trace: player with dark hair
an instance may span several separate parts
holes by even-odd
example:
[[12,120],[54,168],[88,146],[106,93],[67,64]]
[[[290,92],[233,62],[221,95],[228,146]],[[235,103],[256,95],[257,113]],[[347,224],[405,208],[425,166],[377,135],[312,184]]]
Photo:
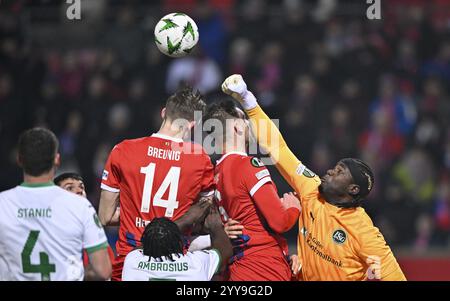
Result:
[[177,225],[177,224],[166,218],[156,218],[145,229],[141,239],[143,251],[143,254],[150,257],[159,258],[164,256],[168,258],[172,261],[174,261],[173,254],[183,253],[184,247],[184,241],[183,236]]
[[56,185],[68,191],[76,194],[86,198],[87,196],[85,189],[84,181],[82,177],[78,174],[74,172],[68,172],[62,174],[58,176],[53,180],[55,184]]
[[211,201],[214,193],[214,169],[209,157],[200,145],[185,141],[189,136],[193,127],[199,122],[199,118],[203,115],[206,105],[201,94],[189,87],[184,87],[168,98],[165,108],[160,112],[163,122],[158,133],[140,139],[126,140],[116,145],[111,152],[105,167],[102,178],[99,212],[100,219],[103,225],[110,225],[117,224],[119,220],[113,218],[120,201],[120,219],[119,237],[116,250],[118,255],[113,266],[113,280],[120,280],[125,256],[136,247],[140,246],[140,238],[146,225],[155,218],[164,217],[176,221],[186,213],[191,205],[201,198],[209,198]]
[[[84,181],[81,175],[75,172],[67,172],[61,174],[54,178],[53,182],[58,186],[65,190],[86,198],[87,198],[87,194],[85,188]],[[92,281],[101,280],[95,272],[89,262],[89,257],[86,251],[84,249],[83,254],[83,263],[85,271],[84,281]],[[108,254],[111,261],[114,261],[114,253],[111,247],[108,244]],[[119,207],[116,214],[120,213]]]
[[7,191],[0,193],[0,242],[0,280],[83,280],[84,272],[82,260],[82,249],[86,250],[89,255],[93,270],[99,279],[108,280],[111,275],[111,263],[108,256],[106,236],[94,209],[88,200],[55,186],[52,181],[57,167],[60,163],[60,156],[58,152],[58,140],[52,132],[43,128],[34,128],[24,132],[19,138],[18,149],[18,164],[23,169],[24,181],[21,185]]
[[[233,75],[226,79],[222,86],[223,91],[241,103],[248,114],[259,143],[269,152],[278,169],[288,183],[293,187],[300,197],[302,208],[302,212],[299,222],[298,255],[302,265],[302,275],[304,280],[364,280],[368,279],[395,280],[406,280],[391,250],[385,241],[378,228],[374,226],[370,218],[361,206],[363,201],[374,187],[374,176],[369,166],[361,160],[350,158],[341,160],[321,178],[317,176],[311,171],[291,152],[278,129],[258,105],[256,98],[247,88],[246,84],[240,75]],[[265,133],[262,128],[268,129]]]
[[231,219],[239,222],[243,227],[242,234],[238,234],[233,241],[234,253],[229,266],[229,281],[268,281],[291,280],[290,268],[286,258],[288,251],[286,241],[280,234],[289,230],[297,222],[300,212],[299,200],[292,194],[285,194],[282,200],[278,197],[276,187],[272,181],[268,170],[260,160],[247,154],[249,138],[249,127],[248,122],[243,111],[239,109],[233,101],[229,100],[211,105],[205,118],[205,122],[214,121],[223,130],[215,130],[212,134],[223,155],[217,162],[215,172],[217,190],[216,195],[222,216],[227,223]]
[[225,266],[232,254],[232,247],[229,239],[224,230],[217,207],[211,205],[209,213],[204,221],[204,227],[211,237],[212,249],[184,253],[184,240],[182,232],[177,224],[166,218],[156,218],[146,227],[142,236],[142,248],[133,251],[127,255],[124,265],[123,273],[122,277],[124,281],[129,280],[139,281],[158,280],[199,281],[209,281],[220,270]]

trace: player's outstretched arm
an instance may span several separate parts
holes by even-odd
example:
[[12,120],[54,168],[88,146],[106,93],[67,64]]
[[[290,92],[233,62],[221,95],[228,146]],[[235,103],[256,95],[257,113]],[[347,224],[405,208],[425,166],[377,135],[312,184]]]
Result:
[[292,152],[287,145],[282,135],[279,130],[258,104],[256,99],[252,92],[247,90],[247,86],[241,75],[232,75],[226,79],[222,85],[222,89],[225,93],[230,95],[236,100],[240,102],[243,106],[250,118],[253,132],[259,144],[269,153],[277,168],[288,183],[293,188],[301,195],[309,192],[308,190],[317,188],[321,181],[316,177],[303,176],[304,169],[306,168],[296,156]]

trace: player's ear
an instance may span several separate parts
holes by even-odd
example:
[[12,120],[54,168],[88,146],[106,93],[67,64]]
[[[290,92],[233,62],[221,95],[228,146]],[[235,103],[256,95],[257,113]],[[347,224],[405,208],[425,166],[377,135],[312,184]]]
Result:
[[245,132],[245,128],[243,123],[241,119],[235,119],[234,123],[234,127],[235,133],[239,135],[243,135]]
[[164,120],[166,116],[166,108],[164,107],[161,111],[161,118]]
[[360,189],[359,185],[355,184],[350,184],[347,189],[347,191],[350,195],[355,196],[359,194],[360,190]]
[[59,167],[61,163],[61,158],[60,153],[57,153],[55,156],[54,161],[54,165],[55,167]]
[[188,129],[191,130],[195,127],[196,123],[196,121],[190,121],[188,124]]

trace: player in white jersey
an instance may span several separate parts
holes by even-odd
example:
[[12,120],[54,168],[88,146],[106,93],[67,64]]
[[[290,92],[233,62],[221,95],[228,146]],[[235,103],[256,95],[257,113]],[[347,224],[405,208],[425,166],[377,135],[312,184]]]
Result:
[[220,270],[226,265],[232,254],[232,247],[229,239],[223,228],[219,213],[217,208],[213,206],[205,220],[204,225],[205,230],[210,233],[212,248],[213,249],[183,253],[183,241],[181,232],[178,225],[166,218],[156,218],[146,227],[142,236],[142,249],[137,249],[131,252],[126,256],[122,276],[122,281],[156,281],[160,280],[193,281],[209,281]]
[[[54,184],[64,189],[65,190],[83,197],[83,198],[87,198],[87,193],[85,189],[84,181],[81,175],[75,172],[66,172],[59,175],[53,180]],[[89,256],[85,249],[83,253],[82,260],[83,260],[85,276],[84,277],[84,281],[98,281],[100,280],[95,272],[89,262]],[[115,257],[114,252],[108,244],[108,252],[111,262],[113,262]],[[116,210],[116,214],[120,214],[120,206]]]
[[53,184],[52,180],[61,157],[57,152],[58,146],[58,140],[51,131],[41,128],[36,128],[27,131],[20,136],[18,148],[18,163],[22,167],[24,175],[24,181],[21,185],[0,194],[0,280],[82,280],[84,275],[82,259],[82,250],[86,249],[88,253],[94,270],[101,279],[109,279],[111,275],[111,264],[107,251],[107,241],[104,231],[92,206],[87,199],[66,191]]

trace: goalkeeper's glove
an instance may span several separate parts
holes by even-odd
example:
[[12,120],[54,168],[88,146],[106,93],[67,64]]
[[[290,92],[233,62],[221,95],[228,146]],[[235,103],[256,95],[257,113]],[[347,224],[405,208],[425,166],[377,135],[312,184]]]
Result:
[[222,87],[223,92],[231,96],[236,100],[241,103],[245,110],[250,110],[254,108],[258,105],[257,101],[253,93],[247,90],[247,85],[240,74],[236,74],[230,76],[223,82]]

